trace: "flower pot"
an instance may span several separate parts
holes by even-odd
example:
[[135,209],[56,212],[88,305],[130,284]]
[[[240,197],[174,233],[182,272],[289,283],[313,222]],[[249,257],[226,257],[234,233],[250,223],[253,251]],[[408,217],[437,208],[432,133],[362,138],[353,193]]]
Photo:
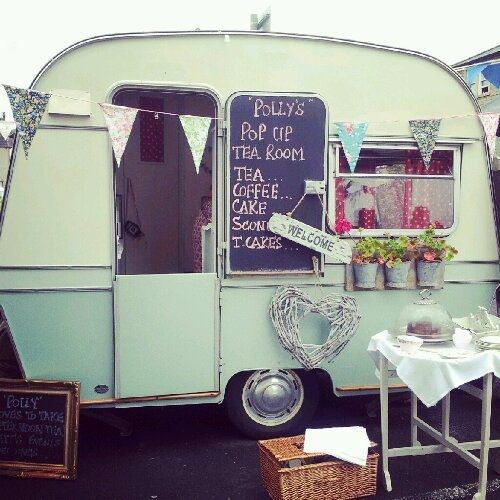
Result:
[[393,267],[385,266],[386,282],[386,286],[393,288],[407,288],[407,283],[408,275],[411,262],[409,261],[405,261]]
[[362,264],[353,264],[355,283],[355,287],[368,289],[375,287],[375,283],[378,266],[378,263],[364,263]]
[[419,286],[428,287],[434,287],[438,286],[438,282],[441,274],[441,272],[444,267],[444,261],[417,261],[417,278]]

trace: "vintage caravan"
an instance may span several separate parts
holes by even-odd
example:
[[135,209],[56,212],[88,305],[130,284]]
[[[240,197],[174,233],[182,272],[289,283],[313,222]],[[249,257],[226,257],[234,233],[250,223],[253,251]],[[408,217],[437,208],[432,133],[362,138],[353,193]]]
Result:
[[[399,49],[323,37],[243,32],[194,32],[129,34],[97,37],[75,44],[54,57],[33,80],[32,89],[53,93],[26,160],[18,139],[12,156],[1,217],[0,244],[0,305],[3,319],[2,360],[11,377],[81,381],[82,406],[116,407],[227,402],[230,418],[250,435],[270,436],[291,431],[309,419],[317,402],[319,373],[327,374],[338,397],[376,390],[375,370],[365,350],[372,335],[391,326],[403,306],[419,297],[416,289],[359,291],[350,288],[346,265],[325,256],[313,264],[315,252],[269,232],[266,225],[273,212],[287,214],[300,202],[292,217],[320,229],[340,216],[359,226],[361,209],[372,206],[374,216],[362,234],[377,237],[418,233],[424,222],[439,222],[437,231],[459,250],[457,258],[446,266],[444,285],[433,296],[454,315],[463,315],[489,303],[500,277],[488,157],[476,102],[464,83],[449,67],[432,57]],[[279,344],[269,313],[270,302],[279,285],[295,285],[311,297],[334,292],[354,297],[362,319],[354,336],[338,357],[309,372]],[[147,110],[138,114],[120,166],[115,164],[105,120],[97,103],[103,102]],[[179,114],[212,117],[208,140],[198,174],[179,120]],[[419,169],[420,154],[407,120],[442,117],[430,169]],[[368,125],[356,171],[350,172],[335,122],[364,122]],[[327,330],[324,320],[310,316],[300,324],[303,342],[322,343]],[[304,194],[312,182],[312,194]]]

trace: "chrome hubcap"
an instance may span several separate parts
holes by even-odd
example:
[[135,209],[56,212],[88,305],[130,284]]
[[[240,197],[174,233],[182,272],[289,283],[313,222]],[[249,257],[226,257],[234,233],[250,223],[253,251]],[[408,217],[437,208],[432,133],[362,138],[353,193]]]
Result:
[[242,396],[244,409],[251,419],[263,425],[271,426],[281,424],[290,420],[295,416],[302,406],[304,395],[303,385],[300,379],[294,372],[285,370],[261,370],[253,373],[248,379],[244,387]]

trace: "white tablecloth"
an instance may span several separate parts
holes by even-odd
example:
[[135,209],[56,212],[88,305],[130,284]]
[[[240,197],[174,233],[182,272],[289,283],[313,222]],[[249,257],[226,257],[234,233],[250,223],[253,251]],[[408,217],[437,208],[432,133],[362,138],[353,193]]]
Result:
[[[500,377],[500,351],[485,351],[474,353],[467,358],[453,359],[446,359],[435,353],[420,350],[411,355],[403,353],[399,347],[395,345],[398,341],[385,330],[373,336],[368,346],[368,351],[378,367],[379,358],[381,352],[395,368],[398,376],[427,407],[433,406],[453,389],[473,380],[481,377],[490,372]],[[456,349],[451,342],[441,344],[424,343],[423,349],[435,351],[450,351]],[[472,344],[469,349],[473,350]]]

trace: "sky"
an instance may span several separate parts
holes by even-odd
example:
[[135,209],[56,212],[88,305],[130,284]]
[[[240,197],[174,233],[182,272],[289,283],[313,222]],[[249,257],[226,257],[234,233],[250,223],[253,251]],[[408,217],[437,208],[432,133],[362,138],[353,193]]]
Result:
[[[485,0],[475,3],[452,0],[359,0],[355,1],[323,0],[308,0],[304,3],[293,0],[211,0],[184,0],[180,2],[151,0],[132,2],[113,0],[87,0],[78,3],[58,0],[23,0],[23,15],[19,17],[15,1],[2,8],[0,16],[0,82],[27,88],[39,70],[58,52],[77,41],[96,35],[126,32],[193,30],[248,30],[250,26],[250,13],[263,13],[270,6],[272,31],[324,35],[409,49],[432,55],[450,65],[478,53],[500,44],[500,0]],[[0,111],[7,111],[7,119],[13,119],[4,90],[0,88]]]

